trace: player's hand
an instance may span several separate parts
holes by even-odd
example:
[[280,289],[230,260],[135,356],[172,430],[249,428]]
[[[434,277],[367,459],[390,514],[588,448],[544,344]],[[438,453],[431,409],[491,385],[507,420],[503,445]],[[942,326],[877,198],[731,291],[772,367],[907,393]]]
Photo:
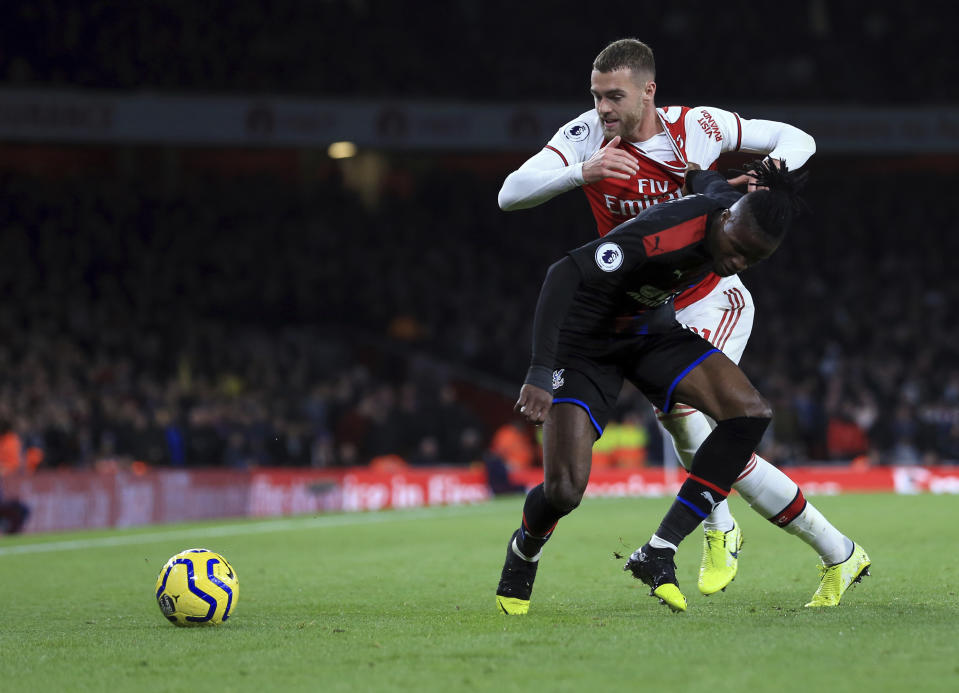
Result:
[[[727,180],[730,186],[736,187],[745,184],[747,193],[752,192],[757,190],[768,189],[768,187],[755,185],[756,178],[752,173],[747,171],[741,175]],[[771,158],[769,160],[776,168],[780,168],[781,164],[780,160]]]
[[599,150],[583,164],[583,174],[586,185],[608,178],[613,178],[623,180],[627,180],[637,173],[639,169],[639,162],[635,157],[618,147],[622,137],[617,135],[605,146]]
[[531,424],[542,424],[545,420],[553,400],[552,394],[540,388],[530,384],[524,384],[521,389],[519,397],[513,409],[524,416]]
[[[691,171],[695,171],[702,170],[701,166],[693,162],[688,162],[686,168],[684,176]],[[681,192],[684,196],[689,194],[689,190],[686,183],[685,178],[684,181]]]

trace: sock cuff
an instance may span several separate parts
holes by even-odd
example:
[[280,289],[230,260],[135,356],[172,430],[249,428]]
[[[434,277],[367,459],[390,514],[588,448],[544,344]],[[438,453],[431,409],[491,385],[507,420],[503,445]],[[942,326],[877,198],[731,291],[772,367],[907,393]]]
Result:
[[694,481],[703,486],[722,495],[725,499],[730,492],[730,488],[723,488],[705,479],[690,473],[688,479]]
[[514,554],[523,560],[529,562],[538,562],[542,553],[542,548],[532,557],[528,556],[520,549],[516,538],[515,537],[511,543],[511,548]]
[[760,428],[764,431],[771,421],[771,417],[756,417],[745,416],[741,417],[734,417],[717,421],[717,425],[721,424],[733,430],[743,430],[750,431],[756,428]]
[[661,537],[657,534],[653,534],[648,544],[648,546],[653,549],[663,549],[670,550],[674,552],[678,551],[678,546]]
[[525,536],[528,536],[535,539],[547,539],[551,535],[558,523],[558,520],[551,525],[545,532],[543,535],[536,535],[531,532],[528,525],[525,512],[522,514],[522,521],[521,528]]
[[733,484],[752,459],[755,448],[760,441],[771,419],[755,417],[738,417],[720,421],[696,452],[690,471],[698,478],[707,480],[727,493]]
[[790,503],[781,511],[769,519],[770,522],[780,527],[785,527],[798,517],[806,508],[807,502],[800,488],[797,486],[795,495]]

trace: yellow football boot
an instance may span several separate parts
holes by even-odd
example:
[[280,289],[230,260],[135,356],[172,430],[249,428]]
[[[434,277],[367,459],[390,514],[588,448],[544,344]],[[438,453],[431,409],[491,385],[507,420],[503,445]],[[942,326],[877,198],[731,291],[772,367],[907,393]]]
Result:
[[666,605],[674,612],[681,612],[687,610],[687,602],[685,596],[682,594],[677,585],[670,583],[665,583],[651,591],[651,595],[660,599],[660,602]]
[[530,601],[516,598],[502,596],[497,594],[496,597],[497,608],[501,613],[509,615],[523,615],[528,613]]
[[668,551],[653,549],[646,545],[632,553],[623,569],[632,573],[633,577],[640,580],[651,588],[650,595],[657,598],[674,612],[686,611],[687,602],[685,597],[680,590],[675,574],[674,554]]
[[854,543],[854,550],[848,559],[838,564],[830,566],[820,566],[821,578],[820,584],[811,601],[804,606],[808,607],[820,607],[837,606],[847,590],[852,584],[860,582],[862,578],[869,575],[870,559],[862,547]]
[[516,544],[516,538],[521,530],[516,530],[508,544],[506,557],[501,576],[496,592],[496,600],[497,608],[500,613],[511,615],[523,615],[528,613],[532,588],[539,563],[535,561],[527,561],[522,557]]
[[738,524],[734,520],[734,525],[731,530],[724,532],[720,530],[707,530],[704,534],[703,552],[698,581],[698,587],[701,593],[707,596],[725,589],[736,577],[738,570],[738,556],[743,543],[743,534]]

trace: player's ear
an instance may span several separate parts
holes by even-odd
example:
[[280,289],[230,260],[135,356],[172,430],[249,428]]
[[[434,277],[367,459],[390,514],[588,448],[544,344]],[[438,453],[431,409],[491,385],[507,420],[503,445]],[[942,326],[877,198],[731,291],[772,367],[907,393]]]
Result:
[[656,82],[651,80],[647,81],[644,90],[645,97],[652,98],[655,96],[656,88]]
[[719,230],[723,233],[727,233],[727,228],[730,224],[730,219],[734,216],[732,210],[727,208],[728,209],[724,209],[720,215],[720,219]]

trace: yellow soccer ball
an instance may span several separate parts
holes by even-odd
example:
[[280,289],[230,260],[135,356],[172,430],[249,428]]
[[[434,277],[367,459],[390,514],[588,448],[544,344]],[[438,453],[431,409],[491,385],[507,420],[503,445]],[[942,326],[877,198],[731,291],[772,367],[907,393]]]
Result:
[[236,572],[223,556],[207,549],[195,548],[183,551],[170,558],[163,567],[157,579],[155,590],[156,600],[163,615],[172,623],[178,626],[197,626],[220,625],[232,617],[239,595],[239,584]]

